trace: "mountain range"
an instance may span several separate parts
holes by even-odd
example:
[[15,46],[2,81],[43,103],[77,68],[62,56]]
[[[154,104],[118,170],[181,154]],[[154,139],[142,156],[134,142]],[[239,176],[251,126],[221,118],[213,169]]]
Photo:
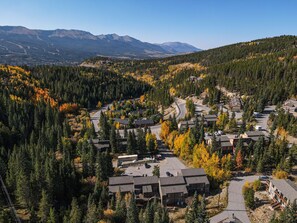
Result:
[[200,50],[189,44],[177,42],[169,42],[161,44],[154,44],[141,41],[129,36],[120,36],[116,34],[98,35],[94,35],[89,32],[78,30],[67,30],[63,29],[49,30],[35,30],[20,26],[0,26],[0,63],[15,64],[26,64],[30,65],[41,64],[73,64],[78,63],[90,57],[99,56],[103,56],[120,58],[139,59],[164,57],[169,56],[200,51]]

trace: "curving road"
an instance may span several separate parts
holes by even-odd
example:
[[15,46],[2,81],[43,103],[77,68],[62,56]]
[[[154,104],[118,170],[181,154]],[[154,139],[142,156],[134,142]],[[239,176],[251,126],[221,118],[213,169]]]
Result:
[[217,223],[229,217],[232,217],[233,212],[236,218],[237,218],[244,223],[250,223],[245,206],[244,201],[244,199],[242,193],[242,188],[245,182],[247,181],[252,182],[259,178],[256,176],[246,176],[242,177],[237,177],[232,179],[228,188],[228,203],[227,207],[224,211],[219,214],[214,216],[210,219],[210,223]]

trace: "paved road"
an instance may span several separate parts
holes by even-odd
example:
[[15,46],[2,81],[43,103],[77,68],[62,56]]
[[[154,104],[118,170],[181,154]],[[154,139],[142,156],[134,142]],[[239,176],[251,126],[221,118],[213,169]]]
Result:
[[267,131],[269,130],[267,122],[268,122],[269,117],[270,113],[274,111],[276,107],[276,106],[272,105],[274,106],[266,106],[264,110],[260,116],[259,118],[256,118],[257,122],[257,125],[261,126],[262,129]]
[[228,203],[227,207],[224,211],[210,219],[210,223],[217,223],[227,218],[232,216],[233,212],[235,216],[236,217],[244,223],[250,223],[246,210],[242,193],[242,188],[245,182],[247,181],[252,182],[259,178],[256,176],[247,176],[243,177],[238,177],[231,180],[228,189]]
[[186,101],[184,99],[176,98],[175,99],[175,104],[176,104],[175,108],[177,109],[177,113],[176,117],[177,121],[184,118],[187,112],[186,109]]
[[131,166],[125,169],[125,174],[132,176],[140,176],[144,174],[145,175],[152,176],[152,172],[154,168],[157,164],[160,168],[160,176],[163,177],[167,177],[166,172],[169,172],[175,176],[179,173],[181,169],[185,169],[187,167],[175,156],[174,156],[172,152],[167,149],[163,149],[165,150],[160,150],[160,154],[161,154],[166,158],[160,161],[161,162],[154,163],[150,163],[148,164],[152,167],[148,168],[145,168],[144,164],[137,166]]

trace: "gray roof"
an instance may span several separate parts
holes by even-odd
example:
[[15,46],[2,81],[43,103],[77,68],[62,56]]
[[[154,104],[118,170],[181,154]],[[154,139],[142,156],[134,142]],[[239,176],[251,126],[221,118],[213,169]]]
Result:
[[152,186],[151,185],[147,185],[142,187],[142,192],[145,193],[151,193],[152,191]]
[[159,178],[160,182],[160,185],[161,187],[169,185],[178,185],[185,184],[185,181],[183,177],[181,176],[177,176],[173,177],[161,177]]
[[134,183],[135,187],[137,185],[143,185],[158,184],[158,177],[156,176],[147,176],[145,177],[134,177]]
[[292,181],[288,180],[281,179],[279,180],[271,180],[271,182],[284,196],[292,202],[296,199],[297,199],[297,185],[295,185]]
[[195,125],[195,121],[190,120],[188,121],[181,121],[180,124],[183,125],[187,125],[187,122],[189,126],[194,125]]
[[129,120],[127,119],[123,119],[115,118],[113,119],[115,123],[116,122],[117,122],[123,125],[128,125],[129,124]]
[[218,136],[216,139],[217,141],[226,142],[230,142],[230,138],[226,135],[220,135],[222,136]]
[[209,184],[209,182],[207,176],[201,176],[197,177],[187,177],[185,178],[188,185],[193,184],[203,184],[201,183]]
[[139,119],[134,121],[134,125],[153,125],[154,124],[153,120],[147,119]]
[[113,193],[122,192],[132,192],[134,191],[134,187],[133,184],[129,184],[125,185],[119,185],[109,186],[109,191]]
[[232,147],[232,144],[229,142],[221,142],[221,147]]
[[120,176],[116,177],[110,177],[109,180],[109,185],[118,185],[133,184],[133,177],[131,176]]
[[246,132],[247,136],[251,137],[260,136],[264,136],[264,133],[260,131],[248,131]]
[[205,115],[204,118],[206,119],[217,118],[217,116],[215,115]]
[[182,169],[181,172],[182,176],[185,177],[203,176],[206,176],[206,174],[203,168],[190,168],[188,169]]
[[174,185],[176,186],[171,186],[161,187],[161,192],[162,196],[164,195],[176,193],[181,193],[188,194],[188,192],[186,186],[187,185]]

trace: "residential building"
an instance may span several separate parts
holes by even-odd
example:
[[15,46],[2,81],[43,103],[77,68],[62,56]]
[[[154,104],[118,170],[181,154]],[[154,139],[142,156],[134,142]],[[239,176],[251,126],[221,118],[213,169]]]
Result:
[[109,180],[109,190],[110,194],[115,194],[120,191],[122,193],[135,193],[136,197],[140,200],[146,201],[154,197],[160,197],[161,201],[163,205],[172,205],[183,206],[188,195],[192,195],[196,192],[203,194],[207,194],[209,191],[209,182],[206,175],[205,171],[201,168],[195,168],[193,169],[182,169],[178,176],[170,177],[162,177],[150,176],[134,177],[130,176],[110,177]]
[[206,174],[203,168],[192,168],[190,169],[183,169],[181,170],[181,174],[184,178],[186,182],[187,186],[187,189],[189,194],[193,194],[196,192],[203,194],[205,194],[209,193],[209,182]]
[[138,119],[133,122],[133,123],[135,127],[145,127],[154,125],[154,121],[150,119]]
[[[233,144],[231,142],[231,138],[230,138],[226,135],[219,135],[221,136],[216,136],[216,141],[219,146],[220,147],[216,149],[219,150],[223,151],[222,152],[222,154],[229,154],[233,153]],[[213,137],[208,137],[206,141],[208,145],[212,145]]]
[[163,205],[181,205],[185,204],[185,199],[188,195],[186,184],[184,177],[180,176],[175,176],[177,177],[161,177],[159,180],[160,187],[159,185],[160,195],[161,201]]
[[297,185],[293,182],[289,180],[281,179],[277,180],[270,180],[268,183],[268,190],[267,190],[269,197],[273,200],[272,207],[274,209],[280,208],[283,209],[293,203],[297,198]]
[[109,192],[113,194],[115,194],[118,192],[123,193],[121,194],[129,193],[133,193],[134,191],[134,181],[132,176],[120,176],[116,177],[110,177],[109,180]]
[[183,131],[187,129],[187,128],[191,128],[195,127],[195,121],[193,120],[189,120],[187,121],[183,121],[179,122],[178,126],[179,130]]
[[240,111],[242,106],[241,101],[242,100],[238,97],[233,97],[230,99],[229,106],[232,112],[238,112]]
[[144,177],[134,177],[134,186],[135,194],[138,195],[142,195],[144,199],[145,198],[150,198],[154,196],[158,196],[159,194],[159,178],[156,176],[148,176]]

